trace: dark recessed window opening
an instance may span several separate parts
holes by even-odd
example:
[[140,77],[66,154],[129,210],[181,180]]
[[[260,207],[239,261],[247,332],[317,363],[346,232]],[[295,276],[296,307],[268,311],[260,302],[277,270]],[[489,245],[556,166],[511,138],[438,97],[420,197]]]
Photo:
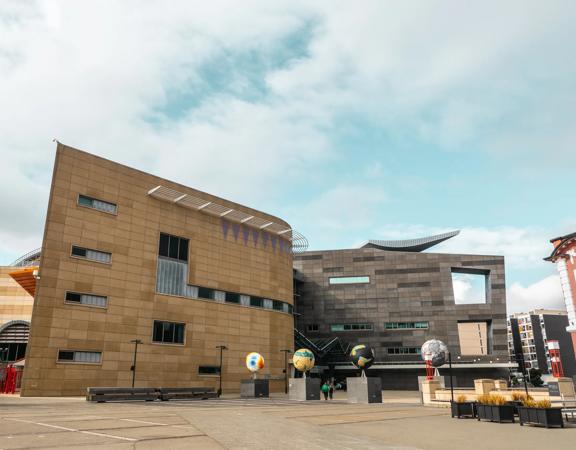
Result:
[[61,362],[84,363],[93,364],[97,364],[101,362],[101,352],[87,351],[80,351],[60,350],[58,353],[58,361]]
[[320,331],[319,330],[319,325],[317,324],[309,324],[311,325],[307,325],[307,331],[312,332]]
[[218,366],[199,366],[198,369],[198,374],[201,375],[220,375],[220,367]]
[[159,242],[159,255],[165,257],[181,261],[187,262],[188,260],[189,240],[187,239],[162,233],[161,232]]
[[335,332],[346,331],[368,331],[373,330],[373,325],[369,323],[356,323],[352,324],[331,324],[331,331]]
[[65,299],[67,303],[71,303],[80,304],[88,306],[105,307],[107,306],[107,297],[90,294],[85,294],[73,292],[66,292]]
[[153,342],[160,343],[164,343],[183,344],[184,340],[185,324],[181,323],[168,322],[164,321],[160,321],[154,320],[153,338]]
[[208,299],[214,299],[214,290],[209,288],[203,287],[199,287],[198,290],[198,297]]
[[111,263],[111,253],[97,250],[94,250],[77,246],[72,246],[71,255],[79,258],[83,258],[89,260],[97,262],[106,263]]
[[240,294],[228,292],[226,292],[225,295],[225,301],[228,303],[236,303],[236,304],[240,303]]
[[259,297],[251,296],[250,299],[250,306],[257,307],[262,307],[263,305],[263,298]]
[[388,347],[387,349],[387,353],[389,354],[398,355],[418,355],[422,352],[420,347]]
[[279,311],[283,311],[283,302],[275,300],[273,300],[273,309]]

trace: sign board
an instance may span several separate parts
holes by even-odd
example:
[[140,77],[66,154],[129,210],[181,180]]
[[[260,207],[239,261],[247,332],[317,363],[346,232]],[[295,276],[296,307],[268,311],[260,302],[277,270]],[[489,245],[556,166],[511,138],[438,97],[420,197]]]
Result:
[[558,382],[549,382],[548,384],[548,388],[549,394],[552,398],[552,396],[556,397],[560,397],[560,390]]

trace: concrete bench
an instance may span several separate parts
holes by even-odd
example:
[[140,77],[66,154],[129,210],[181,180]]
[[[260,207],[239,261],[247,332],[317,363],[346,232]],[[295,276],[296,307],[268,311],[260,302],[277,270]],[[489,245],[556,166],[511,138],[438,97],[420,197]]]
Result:
[[211,388],[206,388],[190,387],[188,388],[159,388],[158,391],[160,400],[164,401],[173,400],[200,400],[212,398],[217,398],[217,394],[215,390]]
[[114,401],[153,401],[159,399],[159,394],[156,388],[115,388],[95,387],[87,388],[86,400],[100,403]]

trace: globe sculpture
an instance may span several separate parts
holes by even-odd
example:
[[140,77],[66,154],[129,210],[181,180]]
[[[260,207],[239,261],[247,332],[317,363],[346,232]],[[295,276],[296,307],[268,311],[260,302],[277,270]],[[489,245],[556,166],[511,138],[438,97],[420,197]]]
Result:
[[246,357],[246,366],[250,372],[252,372],[254,375],[259,371],[264,368],[264,359],[261,354],[254,352],[250,352]]
[[363,373],[367,369],[373,364],[375,357],[374,350],[370,347],[363,344],[354,346],[350,353],[350,360],[357,368],[362,369]]
[[298,370],[305,373],[313,368],[315,364],[315,357],[312,351],[303,347],[302,349],[296,350],[294,354],[292,359],[294,367]]
[[446,361],[448,353],[448,349],[446,345],[440,340],[433,339],[425,342],[422,346],[421,350],[421,354],[422,358],[426,361],[431,361],[431,365],[434,367],[439,367],[443,365]]

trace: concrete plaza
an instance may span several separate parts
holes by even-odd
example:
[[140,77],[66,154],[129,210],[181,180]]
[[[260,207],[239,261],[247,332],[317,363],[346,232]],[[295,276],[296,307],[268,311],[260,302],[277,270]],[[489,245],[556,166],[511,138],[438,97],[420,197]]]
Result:
[[384,404],[352,405],[345,403],[345,393],[338,392],[332,402],[319,401],[303,403],[291,402],[280,394],[269,399],[247,400],[231,397],[216,400],[177,402],[88,403],[82,398],[22,398],[15,396],[0,396],[0,449],[44,448],[159,449],[315,449],[508,449],[538,449],[552,445],[556,450],[576,448],[576,426],[568,424],[566,429],[546,429],[514,424],[497,424],[480,422],[470,419],[451,419],[448,409],[425,407],[418,404],[418,393],[384,391]]

